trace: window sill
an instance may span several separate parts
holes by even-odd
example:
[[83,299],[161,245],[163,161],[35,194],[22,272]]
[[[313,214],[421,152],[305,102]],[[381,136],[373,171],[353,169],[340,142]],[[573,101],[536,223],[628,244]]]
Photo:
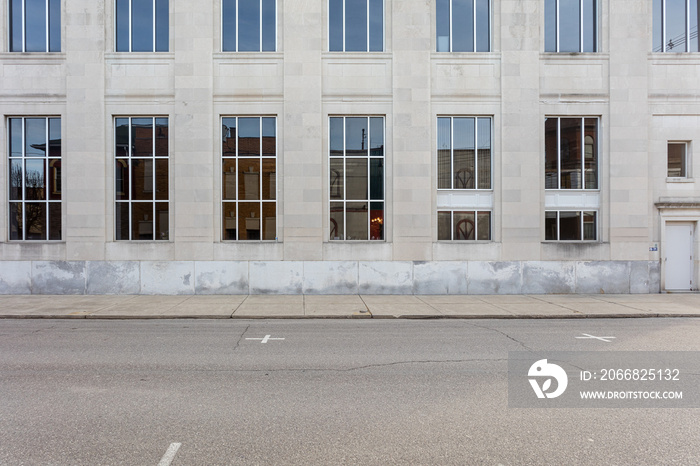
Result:
[[239,60],[279,60],[283,59],[284,55],[282,52],[277,51],[271,52],[272,51],[264,52],[243,52],[223,51],[218,52],[214,52],[212,56],[214,60],[230,60],[234,61]]
[[2,52],[0,55],[0,60],[5,64],[51,64],[59,62],[65,62],[66,58],[65,52]]
[[135,61],[141,62],[142,61],[167,61],[174,60],[175,56],[174,52],[109,52],[105,54],[105,61],[113,61],[117,62],[122,61],[122,62]]
[[666,179],[666,183],[694,183],[694,179],[692,178],[678,177],[667,177]]

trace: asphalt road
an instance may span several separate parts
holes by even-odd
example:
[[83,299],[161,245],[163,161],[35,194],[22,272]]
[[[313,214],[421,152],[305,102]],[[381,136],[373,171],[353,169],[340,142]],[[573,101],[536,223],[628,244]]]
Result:
[[[700,351],[700,319],[668,319],[512,320],[369,320],[138,321],[0,320],[0,465],[159,465],[270,464],[553,464],[697,464],[700,460],[700,409],[517,409],[508,407],[507,360],[509,351]],[[608,341],[575,338],[583,334],[616,337]]]

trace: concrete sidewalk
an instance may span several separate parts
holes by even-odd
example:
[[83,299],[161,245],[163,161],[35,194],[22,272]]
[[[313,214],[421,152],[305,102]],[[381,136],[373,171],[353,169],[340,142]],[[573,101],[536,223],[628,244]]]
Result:
[[124,319],[179,318],[499,318],[600,318],[625,317],[700,317],[700,294],[674,294],[628,295],[439,295],[434,296],[388,295],[254,295],[196,296],[92,295],[67,296],[43,295],[0,295],[0,318],[91,318]]

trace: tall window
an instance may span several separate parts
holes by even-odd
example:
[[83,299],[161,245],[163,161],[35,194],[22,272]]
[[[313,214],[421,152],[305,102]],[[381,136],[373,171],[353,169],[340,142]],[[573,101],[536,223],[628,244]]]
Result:
[[437,0],[436,4],[437,30],[437,52],[490,52],[490,0]]
[[384,51],[384,0],[329,0],[329,51]]
[[116,0],[116,52],[167,52],[169,48],[169,0]]
[[62,240],[61,199],[61,118],[27,117],[25,118],[9,118],[9,126],[9,236],[10,240]]
[[276,231],[276,174],[277,170],[276,163],[276,117],[223,117],[222,125],[222,240],[275,240],[277,236]]
[[9,6],[10,52],[61,52],[61,19],[60,0],[9,0]]
[[598,19],[597,6],[598,0],[545,0],[545,52],[597,52],[597,23]]
[[330,195],[330,240],[384,240],[384,162],[385,158],[384,143],[384,117],[330,117],[329,183]]
[[700,15],[699,0],[653,0],[653,52],[699,52],[698,25],[700,21]]
[[250,51],[255,52],[276,50],[276,0],[222,0],[222,51]]
[[121,117],[115,119],[115,193],[116,205],[115,210],[116,240],[169,240],[169,162],[168,117]]
[[598,189],[598,118],[570,118],[548,117],[545,122],[545,189],[579,190],[583,189],[594,190]]
[[491,189],[491,117],[438,117],[438,189]]

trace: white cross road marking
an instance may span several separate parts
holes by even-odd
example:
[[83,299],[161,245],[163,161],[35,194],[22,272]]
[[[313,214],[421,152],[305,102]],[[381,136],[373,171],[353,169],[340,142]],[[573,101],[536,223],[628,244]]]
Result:
[[181,445],[181,443],[171,443],[169,447],[164,455],[158,464],[158,466],[169,466],[172,462],[177,452]]
[[617,337],[611,336],[599,337],[583,333],[584,336],[574,337],[577,339],[595,339],[606,342],[611,342],[611,339],[615,339]]
[[284,338],[272,338],[271,335],[267,335],[263,338],[246,338],[246,340],[261,340],[261,343],[266,343],[270,340],[284,340]]

